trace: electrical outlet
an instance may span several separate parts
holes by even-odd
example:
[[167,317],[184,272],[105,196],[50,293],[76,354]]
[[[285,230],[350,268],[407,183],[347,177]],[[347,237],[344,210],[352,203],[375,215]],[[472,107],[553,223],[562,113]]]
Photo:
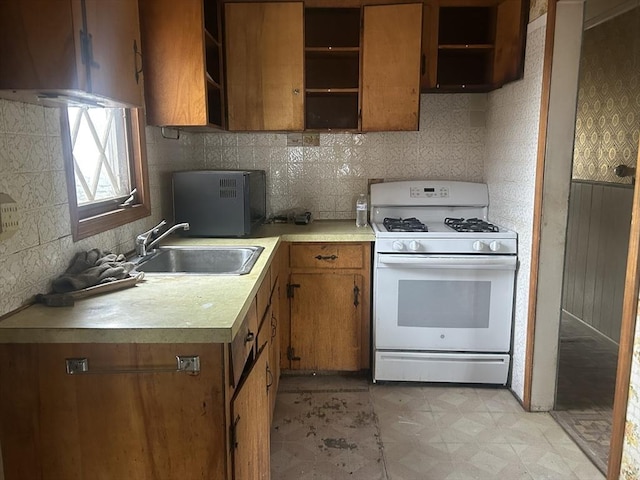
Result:
[[0,192],[0,239],[8,238],[20,229],[20,212],[17,203],[8,195]]

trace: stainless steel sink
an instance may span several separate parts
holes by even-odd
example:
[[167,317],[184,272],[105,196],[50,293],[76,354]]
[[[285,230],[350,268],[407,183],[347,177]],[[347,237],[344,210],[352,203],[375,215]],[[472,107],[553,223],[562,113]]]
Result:
[[150,273],[170,273],[212,275],[242,275],[250,272],[264,248],[257,246],[226,246],[222,247],[204,246],[169,246],[159,248],[156,252],[146,257],[141,258],[135,267],[135,271]]

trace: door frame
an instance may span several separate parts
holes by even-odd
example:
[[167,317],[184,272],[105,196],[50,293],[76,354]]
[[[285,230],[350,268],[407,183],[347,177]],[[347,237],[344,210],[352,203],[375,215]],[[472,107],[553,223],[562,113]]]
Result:
[[[537,161],[534,204],[532,246],[523,403],[525,410],[549,410],[555,398],[558,342],[550,347],[552,355],[549,355],[549,337],[558,339],[563,273],[557,274],[557,268],[563,268],[565,251],[558,252],[557,243],[566,240],[566,224],[571,173],[572,154],[567,158],[566,152],[554,147],[554,142],[566,142],[571,108],[570,101],[556,109],[558,94],[569,98],[572,88],[566,89],[572,81],[571,69],[576,67],[575,48],[580,46],[583,29],[582,15],[579,16],[580,30],[576,30],[576,10],[584,11],[584,0],[549,0],[548,6]],[[640,281],[640,189],[635,185],[634,194],[621,327],[621,332],[616,380],[607,480],[617,480],[620,474],[636,322]],[[575,101],[571,129],[575,128]],[[551,81],[563,75],[564,81]],[[546,340],[535,344],[535,337]],[[574,58],[566,59],[573,52]],[[574,86],[577,93],[577,80]]]

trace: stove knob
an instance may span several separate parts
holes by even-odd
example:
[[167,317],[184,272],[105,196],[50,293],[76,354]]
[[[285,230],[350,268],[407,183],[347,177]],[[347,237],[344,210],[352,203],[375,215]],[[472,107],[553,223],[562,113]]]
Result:
[[399,251],[404,250],[404,246],[403,242],[399,241],[394,241],[392,245],[392,246],[395,251]]
[[498,241],[492,241],[489,246],[491,251],[494,252],[496,252],[500,250],[501,248],[501,243]]
[[472,246],[473,250],[476,251],[483,251],[485,247],[485,246],[484,242],[480,241],[475,241]]
[[409,245],[409,249],[413,251],[417,251],[419,250],[421,246],[419,242],[417,241],[411,241]]

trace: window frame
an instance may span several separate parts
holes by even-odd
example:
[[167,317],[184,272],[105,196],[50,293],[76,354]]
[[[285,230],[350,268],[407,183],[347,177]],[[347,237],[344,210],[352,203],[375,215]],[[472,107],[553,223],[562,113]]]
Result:
[[131,189],[136,189],[136,203],[124,208],[116,204],[112,210],[92,215],[82,216],[82,207],[78,207],[77,202],[73,154],[67,108],[62,106],[60,117],[62,145],[71,224],[71,231],[74,242],[115,228],[140,219],[149,216],[151,212],[145,138],[144,113],[142,109],[127,108],[126,134],[128,138],[128,145],[131,162]]

